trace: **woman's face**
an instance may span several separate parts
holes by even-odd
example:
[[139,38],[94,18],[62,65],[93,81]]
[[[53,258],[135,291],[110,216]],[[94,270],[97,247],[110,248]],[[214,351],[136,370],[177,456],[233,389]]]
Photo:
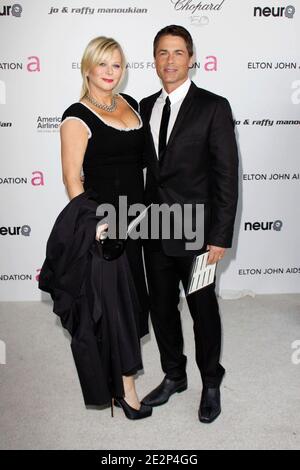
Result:
[[118,49],[114,49],[112,53],[104,56],[100,63],[96,65],[89,71],[87,75],[89,80],[89,87],[91,92],[98,90],[107,93],[112,91],[118,84],[121,78],[122,74],[122,60],[121,55]]

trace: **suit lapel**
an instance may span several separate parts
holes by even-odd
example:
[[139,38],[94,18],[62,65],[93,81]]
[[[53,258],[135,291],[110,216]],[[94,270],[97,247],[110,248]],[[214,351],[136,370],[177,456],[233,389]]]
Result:
[[196,85],[192,81],[188,92],[183,101],[179,111],[168,141],[166,149],[162,159],[158,161],[158,158],[151,130],[150,123],[151,115],[153,107],[157,99],[161,93],[161,90],[154,95],[149,98],[145,112],[145,116],[147,124],[147,129],[149,137],[149,144],[151,147],[153,157],[152,161],[155,167],[156,172],[159,172],[160,168],[164,165],[166,152],[167,154],[168,147],[172,142],[176,136],[177,133],[182,126],[188,110],[193,103],[194,94],[197,89]]
[[157,99],[161,93],[161,89],[160,91],[156,93],[148,98],[147,99],[147,107],[145,112],[145,116],[148,124],[149,122],[150,124],[151,115],[153,107]]
[[153,138],[151,130],[150,121],[153,108],[154,105],[158,97],[161,93],[161,89],[160,91],[156,93],[156,94],[149,98],[149,102],[147,103],[147,107],[145,111],[145,115],[147,130],[149,140],[149,144],[151,148],[151,152],[153,156],[153,158],[151,159],[154,164],[156,172],[160,171],[159,170],[159,167],[157,155]]
[[180,108],[175,122],[169,138],[167,144],[166,151],[167,153],[168,146],[171,144],[175,137],[178,131],[182,126],[184,120],[189,109],[193,102],[193,99],[196,87],[194,83],[192,82],[189,89],[187,94],[184,99]]

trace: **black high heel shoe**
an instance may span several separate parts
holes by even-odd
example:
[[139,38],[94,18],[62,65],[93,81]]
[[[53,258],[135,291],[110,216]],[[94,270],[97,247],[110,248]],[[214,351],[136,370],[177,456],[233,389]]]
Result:
[[152,407],[142,404],[139,410],[133,408],[126,402],[124,398],[115,398],[114,401],[116,407],[119,407],[123,409],[124,413],[127,418],[132,420],[141,419],[148,417],[152,415]]

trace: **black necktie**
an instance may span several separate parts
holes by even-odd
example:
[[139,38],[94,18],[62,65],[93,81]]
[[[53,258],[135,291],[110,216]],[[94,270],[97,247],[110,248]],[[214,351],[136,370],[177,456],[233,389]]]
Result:
[[160,127],[159,134],[159,160],[161,160],[164,154],[167,144],[167,134],[168,126],[170,115],[171,108],[170,105],[171,105],[169,97],[167,96],[163,110]]

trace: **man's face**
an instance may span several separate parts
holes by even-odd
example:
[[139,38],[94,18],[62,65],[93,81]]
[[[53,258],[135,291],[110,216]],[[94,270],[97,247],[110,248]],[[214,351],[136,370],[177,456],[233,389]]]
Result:
[[181,36],[165,35],[160,38],[156,48],[155,59],[155,64],[157,73],[167,91],[170,92],[174,90],[184,83],[188,77],[189,68],[193,65],[193,57],[190,57],[186,46],[185,40]]

